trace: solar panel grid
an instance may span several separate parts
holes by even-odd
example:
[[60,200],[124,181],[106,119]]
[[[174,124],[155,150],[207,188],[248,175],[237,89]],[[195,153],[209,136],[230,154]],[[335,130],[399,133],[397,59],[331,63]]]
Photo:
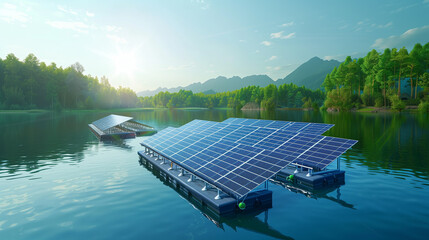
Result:
[[254,126],[269,128],[280,129],[290,131],[300,131],[312,133],[317,134],[321,134],[325,132],[335,125],[332,124],[316,123],[297,122],[281,121],[270,120],[252,119],[229,118],[225,120],[224,119],[223,123],[243,125]]
[[[315,151],[322,148],[317,144],[324,144],[328,146],[335,144],[337,151],[340,144],[343,144],[344,140],[337,140],[322,142],[322,138],[326,137],[309,134],[296,133],[252,126],[241,126],[197,120],[176,129],[172,129],[164,136],[164,140],[160,139],[142,142],[173,160],[203,179],[208,179],[215,185],[224,189],[228,192],[239,197],[265,181],[267,176],[271,177],[278,171],[297,158],[301,163],[330,164],[327,153],[322,152],[325,156]],[[257,124],[260,120],[252,120],[247,123]],[[302,128],[303,124],[298,124],[295,126]],[[317,158],[321,158],[320,162],[316,162]],[[240,118],[238,122],[244,122]],[[311,147],[316,150],[310,151]],[[335,152],[332,156],[341,151]]]
[[130,120],[133,119],[133,118],[125,116],[115,115],[116,114],[112,114],[96,121],[95,121],[91,123],[98,128],[103,131],[118,125],[122,123]]

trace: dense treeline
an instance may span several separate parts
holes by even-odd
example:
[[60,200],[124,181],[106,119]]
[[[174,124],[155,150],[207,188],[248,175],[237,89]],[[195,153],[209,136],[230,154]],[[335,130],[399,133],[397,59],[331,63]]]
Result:
[[20,61],[15,55],[9,54],[3,61],[0,57],[0,109],[30,109],[34,108],[53,109],[57,110],[62,108],[75,109],[111,108],[128,107],[136,107],[139,101],[134,91],[128,88],[115,88],[110,85],[107,78],[103,77],[99,80],[98,78],[83,74],[84,70],[83,66],[78,63],[64,69],[61,67],[57,67],[55,63],[48,65],[38,60],[33,54],[29,54],[24,61]]
[[278,87],[272,84],[266,87],[252,86],[247,87],[234,91],[214,94],[192,93],[192,91],[181,90],[177,93],[161,92],[154,96],[150,97],[141,97],[140,99],[142,107],[167,107],[171,108],[182,107],[205,107],[209,108],[222,107],[241,109],[245,104],[250,102],[258,104],[264,109],[273,109],[277,107],[284,107],[299,108],[304,107],[309,108],[313,107],[316,108],[322,104],[326,95],[320,90],[314,91],[307,89],[304,87],[298,87],[293,84],[285,84]]
[[[346,59],[338,68],[334,68],[331,73],[326,76],[323,85],[327,93],[325,104],[325,108],[334,108],[340,110],[348,110],[352,108],[358,108],[363,105],[380,107],[385,106],[390,106],[394,109],[401,110],[405,107],[405,102],[401,101],[407,99],[407,104],[420,104],[421,109],[428,105],[427,93],[429,89],[429,42],[423,46],[417,43],[410,52],[404,47],[400,49],[385,49],[383,53],[380,53],[375,50],[370,51],[364,58],[352,59],[349,55]],[[410,90],[404,93],[402,86],[407,86]]]

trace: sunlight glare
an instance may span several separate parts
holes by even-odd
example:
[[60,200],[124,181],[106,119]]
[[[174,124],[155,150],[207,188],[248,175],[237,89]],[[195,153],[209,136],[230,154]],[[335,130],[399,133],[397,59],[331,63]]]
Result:
[[118,53],[112,57],[114,62],[115,70],[115,75],[119,75],[124,74],[131,78],[133,77],[135,72],[137,69],[137,60],[135,55],[135,51],[118,51]]

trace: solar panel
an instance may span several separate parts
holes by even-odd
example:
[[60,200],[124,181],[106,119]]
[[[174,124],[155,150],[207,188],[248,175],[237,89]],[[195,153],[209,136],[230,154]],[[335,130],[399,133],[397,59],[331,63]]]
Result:
[[153,137],[145,139],[142,144],[156,151],[189,171],[233,196],[240,198],[270,178],[283,168],[293,163],[315,168],[323,169],[349,148],[357,142],[353,140],[343,139],[300,132],[296,132],[252,126],[223,123],[199,120],[195,120],[179,128],[167,128]]
[[111,115],[105,117],[96,121],[92,122],[92,124],[98,128],[103,131],[115,126],[116,126],[122,123],[130,120],[134,118],[129,117],[111,114]]
[[253,119],[233,118],[229,118],[225,120],[224,119],[223,123],[252,126],[268,128],[286,130],[291,131],[306,132],[316,134],[321,134],[327,131],[334,126],[333,124],[315,123],[299,122],[281,121],[271,120]]
[[[244,126],[240,127],[240,125],[228,124],[215,122],[199,120],[195,120],[190,123],[191,128],[186,125],[179,127],[184,130],[193,131],[205,135],[211,135],[211,136],[254,147],[259,147],[264,149],[281,151],[285,147],[277,148],[286,141],[295,136],[297,132],[294,132],[286,130],[263,128],[251,126]],[[329,137],[304,132],[300,132],[300,135],[286,145],[287,146],[286,151],[301,151],[301,147],[310,147],[310,146],[323,138],[325,140],[312,147],[317,147],[321,151],[332,151],[334,154],[326,154],[322,155],[311,152],[311,151],[301,156],[299,160],[301,165],[303,165],[318,169],[324,169],[333,161],[342,154],[358,141],[345,139]],[[321,147],[318,145],[324,143],[331,140],[333,141]],[[343,144],[342,146],[336,146],[336,141]]]

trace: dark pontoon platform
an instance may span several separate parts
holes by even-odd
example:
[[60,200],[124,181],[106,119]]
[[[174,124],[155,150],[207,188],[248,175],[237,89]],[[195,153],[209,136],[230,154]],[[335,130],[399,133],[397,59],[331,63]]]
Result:
[[284,168],[274,176],[273,179],[283,182],[290,182],[289,176],[294,175],[293,179],[292,184],[311,190],[319,190],[325,188],[331,187],[337,185],[341,185],[345,183],[345,171],[337,169],[317,172],[312,173],[308,175],[308,171],[297,171],[292,168]]
[[202,180],[195,179],[192,181],[188,181],[190,178],[190,174],[186,174],[180,177],[181,170],[176,165],[171,170],[171,165],[162,160],[158,160],[158,158],[145,153],[145,151],[139,151],[138,153],[141,163],[146,165],[148,168],[160,171],[160,176],[170,183],[184,195],[196,201],[200,206],[207,206],[209,210],[221,216],[230,215],[240,212],[248,212],[258,210],[272,208],[272,191],[266,190],[262,190],[250,192],[244,201],[246,205],[245,210],[239,210],[237,200],[224,193],[221,193],[221,199],[215,199],[218,193],[214,188],[203,191],[205,184]]

